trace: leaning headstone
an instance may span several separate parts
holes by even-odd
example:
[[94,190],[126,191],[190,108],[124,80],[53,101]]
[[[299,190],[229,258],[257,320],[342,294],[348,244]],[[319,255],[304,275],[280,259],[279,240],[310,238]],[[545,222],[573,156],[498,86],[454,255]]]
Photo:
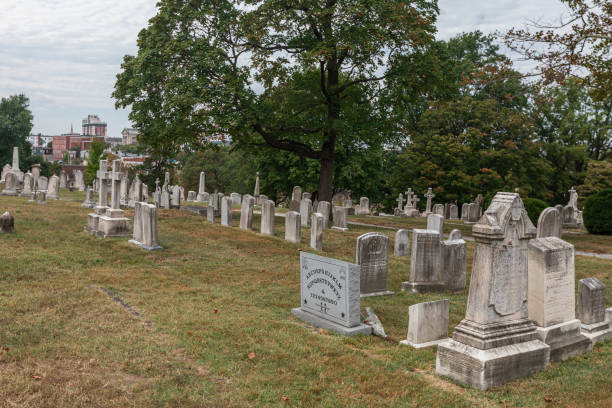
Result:
[[440,279],[444,284],[446,290],[457,292],[465,290],[466,286],[466,241],[462,239],[461,231],[457,230],[453,230],[450,234],[449,240],[440,241]]
[[360,266],[345,262],[312,254],[300,252],[300,261],[301,307],[292,309],[293,316],[311,325],[333,331],[342,335],[350,336],[359,334],[370,335],[372,331],[371,327],[361,323],[360,304]]
[[312,213],[311,228],[311,233],[310,246],[314,249],[320,251],[322,250],[322,245],[324,225],[324,216],[319,213]]
[[34,189],[34,182],[33,175],[29,172],[25,174],[23,184],[23,188],[21,192],[21,196],[25,197],[29,197]]
[[194,191],[188,191],[187,200],[185,201],[191,202],[195,202],[196,200],[196,192]]
[[399,342],[402,344],[411,346],[417,349],[431,347],[438,345],[449,340],[448,335],[449,307],[450,303],[448,298],[443,300],[434,301],[416,304],[409,307],[409,323],[407,339]]
[[2,195],[9,196],[15,196],[18,194],[17,191],[18,184],[17,175],[13,173],[7,173],[5,176],[5,183],[4,188],[2,192]]
[[327,229],[329,224],[329,220],[331,213],[331,203],[326,201],[320,201],[318,204],[317,208],[317,212],[323,215],[324,219],[324,229]]
[[370,207],[369,198],[365,197],[361,197],[359,206],[356,207],[355,211],[355,215],[370,215]]
[[201,172],[200,174],[198,196],[197,194],[196,201],[199,202],[207,202],[207,198],[205,196],[206,191],[205,186],[205,172]]
[[427,230],[436,231],[440,235],[440,239],[442,239],[443,235],[444,217],[443,215],[435,214],[429,214],[427,217]]
[[59,177],[55,175],[54,175],[50,178],[49,182],[47,194],[47,198],[55,200],[59,200]]
[[581,323],[581,327],[582,333],[590,339],[593,344],[612,338],[612,321],[606,319],[605,298],[605,285],[599,280],[595,278],[586,278],[580,280],[578,286],[578,293],[577,316]]
[[270,200],[266,200],[262,205],[261,216],[261,220],[260,233],[267,235],[274,235],[275,227],[275,205],[274,201]]
[[575,318],[574,265],[574,246],[553,235],[559,234],[558,227],[554,224],[560,225],[560,216],[557,210],[549,207],[540,217],[537,229],[539,237],[529,242],[528,265],[528,307],[529,317],[536,323],[538,338],[551,347],[550,356],[551,361],[561,361],[573,356],[589,352],[592,347],[590,339],[582,335],[580,321]]
[[310,225],[312,210],[312,203],[310,199],[306,198],[305,198],[301,200],[300,205],[300,213],[301,223],[303,227],[309,227]]
[[389,239],[386,235],[379,233],[372,232],[361,235],[357,240],[356,247],[356,264],[360,265],[361,271],[361,297],[389,295],[394,293],[387,290],[388,257],[389,245]]
[[240,225],[240,229],[247,230],[251,230],[253,221],[253,211],[255,200],[251,195],[245,195],[242,199],[241,210]]
[[301,226],[300,213],[293,211],[291,211],[286,214],[285,221],[285,240],[295,243],[301,243]]
[[221,209],[221,225],[226,226],[232,226],[232,201],[231,197],[227,196],[226,196],[222,198]]
[[95,207],[94,194],[93,190],[91,187],[87,187],[86,192],[86,198],[83,204],[82,203],[82,207],[87,208],[93,208]]
[[483,390],[545,369],[549,361],[550,347],[538,339],[534,323],[528,316],[527,299],[528,273],[527,256],[529,240],[535,237],[536,229],[530,221],[519,194],[499,192],[495,196],[482,218],[472,229],[476,245],[465,319],[456,326],[453,339],[438,346],[436,369],[437,373]]
[[135,203],[134,214],[134,226],[133,239],[128,241],[148,251],[159,250],[163,248],[158,244],[157,223],[157,209],[155,205],[144,202]]
[[402,283],[402,290],[417,293],[443,291],[445,286],[440,273],[440,266],[441,242],[440,234],[434,230],[414,229],[412,233],[412,247],[410,271],[410,280]]
[[341,231],[345,232],[348,231],[348,226],[347,222],[348,214],[348,208],[344,207],[333,207],[332,211],[333,215],[333,225],[332,229]]
[[5,212],[1,217],[0,215],[0,233],[14,233],[14,218],[9,212]]
[[405,229],[401,229],[396,232],[394,244],[394,255],[399,257],[401,256],[405,256],[409,255],[410,251],[410,231]]

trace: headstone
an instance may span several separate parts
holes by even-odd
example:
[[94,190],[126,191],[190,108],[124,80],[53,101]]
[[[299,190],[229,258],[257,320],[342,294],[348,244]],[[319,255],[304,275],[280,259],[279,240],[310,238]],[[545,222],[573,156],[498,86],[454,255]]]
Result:
[[402,256],[408,256],[410,252],[410,231],[405,229],[401,229],[396,232],[394,243],[394,255],[399,257]]
[[453,230],[450,235],[449,239],[440,243],[440,279],[445,284],[445,289],[456,292],[465,290],[466,286],[466,242],[462,238],[460,230]]
[[435,204],[433,207],[433,213],[442,216],[443,219],[445,214],[445,206],[442,204]]
[[48,187],[48,181],[47,177],[43,176],[40,176],[38,180],[38,183],[37,190],[42,191],[47,191]]
[[40,191],[39,196],[39,204],[47,204],[46,201],[46,191]]
[[302,198],[302,188],[299,186],[294,186],[292,193],[291,200],[293,201],[297,201],[299,202]]
[[473,235],[476,243],[465,319],[455,329],[453,339],[438,346],[436,369],[437,373],[484,390],[489,388],[545,369],[549,361],[550,347],[538,339],[534,323],[528,316],[527,299],[528,273],[528,241],[535,237],[536,229],[530,221],[519,194],[498,192],[485,213],[473,228]]
[[55,175],[54,175],[50,178],[48,186],[47,198],[55,200],[59,200],[59,177]]
[[444,290],[444,283],[441,276],[440,269],[441,240],[440,235],[437,231],[432,230],[414,229],[412,232],[412,247],[410,271],[410,280],[402,283],[402,290],[417,293],[441,291]]
[[176,208],[180,208],[181,204],[181,191],[180,186],[175,186],[172,188],[171,203],[171,207]]
[[402,193],[399,193],[399,195],[396,201],[398,203],[398,207],[397,208],[399,213],[402,213],[404,210],[404,198]]
[[331,203],[326,201],[320,201],[318,204],[317,208],[317,212],[323,215],[324,219],[324,229],[328,229],[329,220],[331,213]]
[[234,192],[230,194],[230,196],[232,201],[232,205],[237,205],[235,206],[241,205],[242,198],[240,194]]
[[67,177],[65,171],[61,170],[60,173],[59,187],[65,189],[67,188]]
[[264,195],[265,194],[260,194],[256,201],[257,205],[262,206],[264,202],[268,201],[268,196]]
[[311,216],[312,212],[312,203],[310,199],[309,198],[305,198],[301,200],[300,205],[300,213],[301,223],[303,227],[309,227],[310,225]]
[[133,239],[128,241],[148,251],[159,250],[163,248],[158,244],[157,221],[157,209],[155,205],[144,202],[136,202],[134,209],[134,226]]
[[75,170],[74,173],[75,180],[74,185],[75,188],[80,191],[84,191],[85,190],[85,186],[84,177],[82,170]]
[[261,222],[260,233],[267,235],[274,235],[275,227],[275,205],[274,201],[267,200],[262,204],[261,217]]
[[86,197],[84,202],[81,207],[90,208],[94,208],[95,206],[94,193],[92,188],[91,187],[87,187],[86,192]]
[[[209,200],[209,203],[207,207],[207,221],[211,223],[214,223],[215,221],[215,212],[214,207],[213,207],[211,202]],[[211,195],[210,198],[211,201],[213,196],[213,195]]]
[[207,200],[205,196],[206,191],[205,184],[205,172],[202,171],[200,174],[198,196],[197,194],[196,201],[199,202],[206,202]]
[[188,191],[188,193],[187,200],[185,201],[191,202],[195,202],[196,200],[196,192],[194,191]]
[[180,192],[180,198],[181,202],[185,202],[186,200],[186,196],[184,187],[180,186],[179,188]]
[[480,207],[477,203],[472,203],[468,205],[468,218],[467,222],[471,223],[475,223],[479,221],[480,215]]
[[[112,171],[106,171],[106,162],[102,167],[102,160],[98,177],[100,181],[100,195],[105,197],[99,201],[102,207],[96,207],[96,213],[99,214],[98,227],[96,235],[103,238],[114,237],[126,237],[131,235],[130,220],[126,218],[124,212],[120,206],[120,189],[121,179],[126,176],[121,172],[121,164],[119,160],[114,160],[112,164]],[[110,181],[111,201],[109,208],[107,205],[108,184]],[[106,208],[104,212],[100,212],[102,208]]]
[[303,192],[302,195],[302,200],[307,199],[311,199],[312,195],[310,192]]
[[241,210],[240,225],[240,229],[247,230],[251,230],[253,221],[253,211],[255,199],[249,195],[245,195],[242,199]]
[[7,173],[5,176],[5,183],[4,188],[2,192],[2,195],[9,196],[15,196],[18,194],[17,191],[18,182],[16,174],[11,172],[12,173]]
[[360,203],[355,210],[355,214],[358,215],[370,215],[370,207],[369,198],[365,197],[361,197],[360,199]]
[[449,215],[450,213],[449,219],[454,220],[455,220],[459,219],[458,214],[458,206],[455,204],[451,204],[449,210]]
[[467,221],[469,218],[469,203],[463,203],[462,208],[461,216],[461,220]]
[[5,212],[1,217],[0,215],[0,233],[14,233],[14,218],[9,212]]
[[170,209],[170,195],[169,186],[164,186],[163,188],[162,186],[161,197],[161,207],[165,209]]
[[435,196],[432,191],[432,188],[428,188],[428,190],[424,196],[427,200],[425,215],[425,216],[431,213],[432,211],[432,200]]
[[20,172],[19,161],[19,148],[17,147],[13,147],[13,156],[11,170],[13,173],[17,173]]
[[348,230],[347,217],[348,219],[348,208],[344,207],[338,207],[334,206],[332,210],[333,216],[333,221],[334,225],[331,229],[342,231],[344,232]]
[[127,175],[126,176],[122,178],[120,186],[120,204],[123,206],[128,206],[129,202],[128,180],[128,179]]
[[568,191],[570,195],[569,199],[568,206],[572,207],[575,211],[578,211],[578,195],[573,186],[569,191]]
[[372,331],[371,327],[361,323],[359,287],[360,289],[360,266],[345,262],[312,254],[300,252],[300,261],[301,307],[292,310],[293,316],[311,325],[325,329],[331,330],[342,335],[352,336],[361,334],[370,335]]
[[578,284],[578,291],[577,316],[581,323],[581,332],[590,339],[593,345],[598,342],[604,341],[612,338],[612,321],[606,318],[605,297],[605,285],[599,280],[595,278],[586,278],[580,280]]
[[322,251],[322,245],[324,225],[324,216],[319,213],[312,213],[311,220],[311,232],[310,247],[318,251]]
[[25,197],[29,197],[34,189],[34,182],[33,175],[30,173],[26,173],[24,177],[23,186],[23,188],[21,192],[21,196]]
[[434,301],[416,304],[409,307],[409,324],[407,338],[399,343],[411,346],[417,349],[431,347],[440,344],[449,340],[448,335],[449,307],[450,303],[448,298],[443,300]]
[[385,235],[380,233],[372,232],[361,235],[357,240],[356,247],[356,264],[360,265],[361,273],[360,284],[362,297],[388,295],[393,294],[393,292],[387,290],[388,256],[389,246],[389,238]]
[[3,167],[2,171],[1,176],[0,182],[5,182],[5,180],[6,174],[7,174],[11,171],[11,167],[9,164],[5,164]]
[[444,218],[443,215],[435,214],[429,214],[427,217],[427,230],[437,231],[440,236],[440,239],[442,239],[443,235]]
[[562,223],[561,216],[557,209],[553,207],[549,207],[542,211],[539,217],[537,227],[537,238],[541,238],[552,237],[562,238]]
[[226,197],[224,196],[222,200],[221,207],[221,225],[226,226],[232,226],[232,200],[230,196]]
[[294,211],[290,211],[286,214],[285,221],[285,240],[295,243],[301,243],[301,225],[300,214]]

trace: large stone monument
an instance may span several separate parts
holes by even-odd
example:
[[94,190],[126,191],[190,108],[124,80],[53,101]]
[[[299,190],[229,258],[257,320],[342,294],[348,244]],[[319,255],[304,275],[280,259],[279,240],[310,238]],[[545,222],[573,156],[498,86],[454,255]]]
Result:
[[404,207],[404,215],[408,217],[420,217],[420,213],[417,207],[417,205],[420,200],[410,187],[406,192],[406,203]]
[[[124,176],[120,171],[120,160],[113,161],[113,168],[111,172],[108,171],[106,160],[101,160],[99,169],[97,173],[100,187],[98,206],[95,207],[95,213],[89,214],[87,230],[96,236],[104,238],[111,237],[123,237],[131,235],[129,219],[124,216],[124,212],[120,207],[120,186],[121,180]],[[107,203],[108,191],[108,182],[112,182],[111,189],[111,205],[109,208]]]
[[148,251],[159,250],[163,248],[158,244],[157,221],[157,209],[155,205],[144,202],[136,202],[134,208],[134,224],[133,239],[129,241],[129,242],[142,248]]
[[301,307],[292,310],[293,316],[311,325],[333,331],[342,335],[350,336],[362,334],[369,335],[372,331],[371,327],[361,323],[360,306],[360,266],[345,262],[312,254],[300,252],[300,261]]
[[598,342],[612,338],[612,322],[606,314],[605,301],[605,285],[599,280],[595,278],[586,278],[580,280],[578,286],[578,299],[577,310],[578,318],[581,322],[581,327],[582,333],[590,339],[593,345]]
[[389,295],[394,293],[387,290],[388,257],[389,245],[389,238],[385,235],[380,233],[372,232],[361,235],[357,240],[356,245],[356,264],[360,266],[361,274],[360,282],[361,288],[361,297]]
[[418,349],[438,345],[449,340],[448,335],[449,307],[450,303],[448,298],[443,300],[434,301],[416,304],[409,307],[409,323],[407,339],[399,342],[401,344],[411,346]]
[[489,207],[473,229],[473,235],[476,243],[466,315],[455,329],[453,339],[438,346],[436,369],[437,373],[448,376],[457,381],[485,390],[490,387],[543,370],[549,363],[550,347],[538,339],[534,323],[528,316],[528,242],[536,235],[536,229],[530,221],[519,194],[501,192],[496,194]]

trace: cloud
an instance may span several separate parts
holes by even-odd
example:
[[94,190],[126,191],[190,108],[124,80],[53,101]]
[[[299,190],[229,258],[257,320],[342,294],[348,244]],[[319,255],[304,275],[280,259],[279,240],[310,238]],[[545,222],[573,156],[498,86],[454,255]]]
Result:
[[[129,126],[126,111],[114,111],[114,101],[111,96],[123,55],[137,53],[136,42],[138,32],[146,26],[149,19],[156,13],[155,0],[0,0],[0,97],[24,92],[30,99],[35,119],[34,131],[49,134],[57,134],[68,131],[71,122],[77,124],[89,113],[99,113],[109,124],[109,134],[118,136],[123,127]],[[522,25],[529,19],[556,20],[565,10],[560,0],[439,0],[440,12],[438,38],[447,39],[462,32],[478,30],[488,33]]]

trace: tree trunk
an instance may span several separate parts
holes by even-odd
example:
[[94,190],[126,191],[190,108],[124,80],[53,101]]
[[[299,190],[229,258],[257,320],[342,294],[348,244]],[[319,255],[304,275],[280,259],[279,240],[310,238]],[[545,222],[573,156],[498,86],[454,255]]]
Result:
[[332,199],[333,191],[334,158],[334,144],[324,144],[323,155],[321,160],[320,179],[319,183],[318,196],[318,201],[327,201],[331,203]]

